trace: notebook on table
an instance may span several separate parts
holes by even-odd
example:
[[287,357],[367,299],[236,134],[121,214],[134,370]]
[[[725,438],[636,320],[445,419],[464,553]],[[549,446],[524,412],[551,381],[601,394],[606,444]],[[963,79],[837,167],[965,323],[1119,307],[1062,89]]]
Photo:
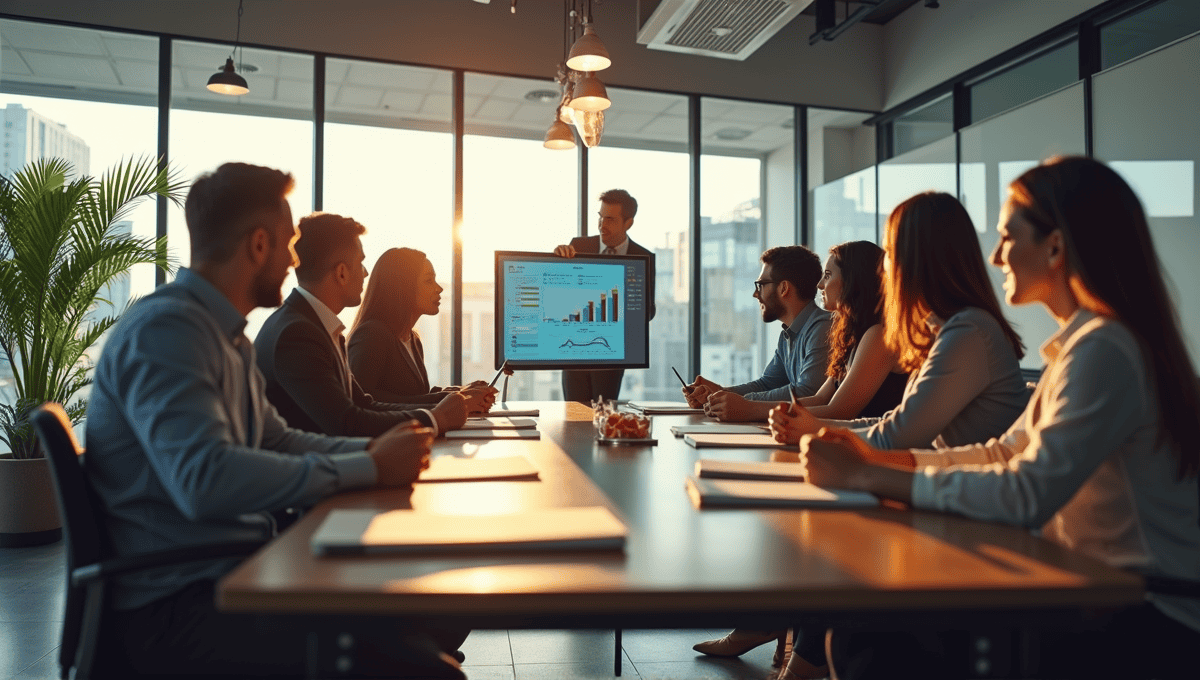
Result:
[[704,409],[694,409],[684,402],[629,402],[629,408],[641,411],[645,415],[704,415]]
[[539,471],[525,456],[510,456],[494,458],[464,458],[448,455],[443,455],[433,460],[429,468],[421,472],[417,482],[433,483],[438,482],[499,481],[507,480],[518,481],[539,479]]
[[842,490],[825,489],[805,482],[783,481],[766,481],[700,478],[689,476],[686,480],[687,491],[694,505],[699,508],[746,508],[773,507],[777,508],[818,507],[875,507],[879,505],[878,499],[870,493]]
[[670,430],[677,438],[689,434],[761,434],[767,432],[767,427],[759,425],[703,423],[701,424],[672,426]]
[[531,418],[500,417],[490,416],[472,418],[468,419],[461,429],[465,430],[500,429],[529,429],[536,428],[537,422]]
[[767,448],[773,449],[782,448],[788,446],[775,441],[772,435],[764,432],[756,434],[707,434],[701,433],[685,434],[684,441],[694,448]]
[[700,478],[721,479],[738,479],[768,481],[789,481],[798,482],[804,480],[804,468],[797,463],[775,462],[752,462],[706,459],[700,459],[695,466],[695,476]]
[[509,409],[502,406],[499,406],[488,411],[487,416],[490,417],[540,417],[540,409],[535,408],[529,409]]
[[596,506],[528,510],[513,514],[477,516],[469,515],[446,515],[407,510],[379,512],[374,510],[338,509],[330,512],[313,536],[310,545],[315,555],[455,553],[470,552],[478,553],[555,550],[619,550],[624,548],[628,529],[608,508]]
[[493,439],[522,439],[535,440],[540,439],[540,432],[535,429],[461,429],[444,433],[445,439],[452,440]]

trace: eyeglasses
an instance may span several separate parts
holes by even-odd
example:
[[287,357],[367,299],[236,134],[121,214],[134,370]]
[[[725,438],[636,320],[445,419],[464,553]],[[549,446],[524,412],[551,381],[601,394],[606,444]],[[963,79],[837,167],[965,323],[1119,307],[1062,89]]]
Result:
[[761,294],[764,286],[771,284],[778,283],[778,281],[772,280],[757,280],[753,282],[754,284],[756,294]]

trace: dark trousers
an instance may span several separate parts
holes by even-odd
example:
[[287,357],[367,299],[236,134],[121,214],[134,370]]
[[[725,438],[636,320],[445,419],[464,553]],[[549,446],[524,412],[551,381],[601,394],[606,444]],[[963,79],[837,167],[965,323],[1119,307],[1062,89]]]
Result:
[[563,401],[576,401],[588,404],[602,396],[606,399],[618,399],[625,369],[606,369],[602,370],[562,370]]
[[[1150,603],[1137,607],[1090,616],[1079,629],[1067,631],[1034,631],[1032,635],[1028,661],[1034,677],[1050,680],[1064,678],[1119,678],[1123,680],[1150,679],[1195,678],[1197,673],[1196,651],[1200,648],[1200,633],[1167,616]],[[970,658],[974,656],[967,631],[916,633],[906,630],[859,632],[834,629],[828,646],[834,666],[840,679],[892,678],[916,675],[928,680],[970,677],[1023,677],[1017,668],[1007,669],[992,667],[990,673],[981,673]]]
[[465,678],[455,662],[443,653],[457,649],[470,631],[430,630],[403,630],[389,619],[378,617],[320,617],[252,615],[216,611],[214,581],[200,581],[172,595],[135,610],[107,612],[96,666],[139,675],[321,677],[394,677]]

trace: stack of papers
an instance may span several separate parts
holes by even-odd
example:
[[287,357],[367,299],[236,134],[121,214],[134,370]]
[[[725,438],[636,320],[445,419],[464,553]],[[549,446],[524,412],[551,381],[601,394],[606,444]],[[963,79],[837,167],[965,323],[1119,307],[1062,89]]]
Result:
[[524,456],[513,456],[494,458],[462,458],[445,454],[433,460],[428,468],[419,475],[418,482],[453,482],[507,480],[536,480],[540,477],[537,468]]
[[677,425],[670,428],[671,432],[677,437],[683,437],[684,435],[697,433],[702,434],[764,434],[768,427],[759,425],[722,424],[712,423],[703,423],[694,425]]
[[489,417],[478,417],[468,419],[461,429],[466,430],[495,429],[527,429],[536,428],[537,422],[531,418],[519,418],[487,416]]
[[804,507],[875,507],[880,503],[874,495],[865,492],[825,489],[803,482],[782,482],[686,477],[688,494],[698,508],[723,507],[774,507],[781,508]]
[[444,433],[447,440],[495,439],[528,439],[535,440],[540,439],[540,432],[535,429],[497,429],[488,428],[484,429],[466,429],[456,430]]
[[486,553],[511,551],[623,549],[628,532],[624,524],[604,506],[528,510],[514,514],[477,516],[433,514],[410,510],[380,512],[373,510],[332,510],[311,538],[311,549],[315,555],[443,553],[468,552]]
[[654,401],[630,401],[628,406],[641,412],[646,415],[671,415],[704,414],[703,409],[693,408],[684,402]]
[[685,442],[696,448],[769,448],[774,449],[787,447],[787,445],[776,442],[771,434],[766,433],[750,434],[708,434],[697,433],[684,435]]
[[723,460],[701,459],[695,465],[695,475],[700,478],[778,481],[792,481],[799,482],[804,480],[804,468],[797,463],[779,462],[747,462]]

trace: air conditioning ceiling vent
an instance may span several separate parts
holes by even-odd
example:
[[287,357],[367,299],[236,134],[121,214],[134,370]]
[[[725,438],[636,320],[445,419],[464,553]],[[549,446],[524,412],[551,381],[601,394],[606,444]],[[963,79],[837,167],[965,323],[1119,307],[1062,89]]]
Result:
[[810,4],[814,0],[662,0],[638,33],[638,42],[651,48],[737,60],[744,60]]

